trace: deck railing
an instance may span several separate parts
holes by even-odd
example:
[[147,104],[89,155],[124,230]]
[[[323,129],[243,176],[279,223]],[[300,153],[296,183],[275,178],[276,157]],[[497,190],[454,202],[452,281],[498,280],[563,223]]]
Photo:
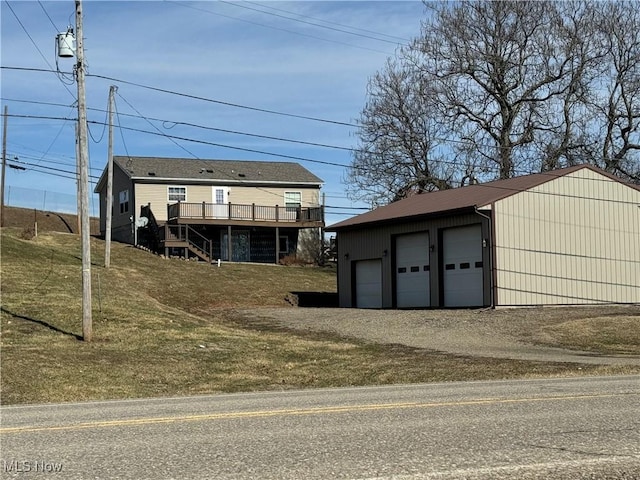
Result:
[[306,222],[324,222],[324,210],[322,206],[314,207],[270,206],[251,204],[223,204],[178,202],[178,203],[168,205],[168,219],[213,220],[240,220],[240,221],[301,223]]

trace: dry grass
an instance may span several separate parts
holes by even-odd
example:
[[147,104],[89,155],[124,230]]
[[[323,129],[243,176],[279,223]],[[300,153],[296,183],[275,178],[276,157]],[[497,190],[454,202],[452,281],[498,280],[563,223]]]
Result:
[[546,326],[540,329],[538,338],[540,342],[554,346],[566,347],[605,354],[615,354],[622,355],[627,354],[640,355],[640,316],[619,315],[619,316],[607,316],[569,320],[553,325]]
[[42,234],[31,240],[21,239],[21,228],[2,230],[2,283],[1,344],[2,403],[29,403],[279,389],[496,378],[607,372],[620,373],[626,371],[587,367],[579,371],[572,365],[450,356],[398,346],[370,344],[323,334],[294,332],[251,323],[237,314],[236,307],[287,305],[285,298],[290,291],[335,291],[335,272],[330,269],[268,265],[225,264],[219,268],[196,262],[163,259],[123,244],[113,244],[111,269],[102,268],[103,242],[94,239],[92,255],[94,342],[81,342],[81,274],[80,241],[76,235],[58,233]]

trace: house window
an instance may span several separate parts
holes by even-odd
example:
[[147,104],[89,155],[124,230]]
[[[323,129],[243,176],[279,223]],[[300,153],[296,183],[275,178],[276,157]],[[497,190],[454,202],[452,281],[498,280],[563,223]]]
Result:
[[284,197],[285,205],[286,207],[290,207],[297,208],[301,206],[301,192],[285,192]]
[[224,204],[224,189],[216,189],[215,192],[215,203],[218,204]]
[[168,187],[168,200],[171,202],[182,202],[186,201],[186,187]]
[[120,214],[128,213],[129,211],[129,190],[125,190],[120,192],[119,193],[119,198]]
[[279,239],[279,253],[288,253],[289,251],[289,238],[286,236],[280,236]]

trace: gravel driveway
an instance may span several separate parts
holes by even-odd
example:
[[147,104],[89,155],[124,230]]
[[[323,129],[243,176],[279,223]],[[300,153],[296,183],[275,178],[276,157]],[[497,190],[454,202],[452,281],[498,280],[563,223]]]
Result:
[[539,344],[540,327],[576,319],[623,315],[640,318],[640,306],[615,307],[540,308],[485,310],[375,310],[328,308],[307,308],[295,307],[250,309],[239,312],[247,319],[262,319],[279,326],[300,330],[323,331],[379,343],[398,344],[455,354],[514,359],[608,365],[640,365],[640,356],[607,356],[581,351],[550,347]]

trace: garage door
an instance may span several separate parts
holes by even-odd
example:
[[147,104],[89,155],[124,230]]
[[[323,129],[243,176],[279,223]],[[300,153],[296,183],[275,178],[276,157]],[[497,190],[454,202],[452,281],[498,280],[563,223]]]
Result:
[[483,306],[483,274],[481,225],[448,229],[443,232],[444,290],[444,303],[446,307],[462,307]]
[[430,295],[429,278],[430,274],[429,259],[429,237],[428,233],[409,234],[396,237],[396,300],[398,308],[423,307],[430,307]]
[[356,261],[355,273],[356,295],[356,306],[359,308],[382,308],[382,277],[381,260]]

